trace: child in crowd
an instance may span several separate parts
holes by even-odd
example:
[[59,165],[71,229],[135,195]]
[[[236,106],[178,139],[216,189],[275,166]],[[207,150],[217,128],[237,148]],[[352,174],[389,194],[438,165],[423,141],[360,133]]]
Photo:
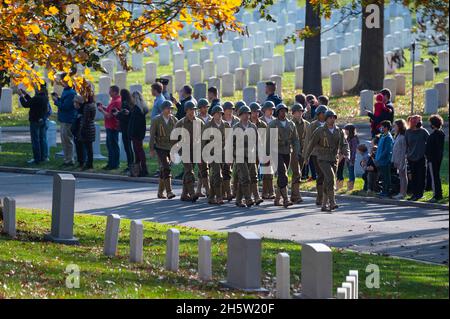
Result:
[[344,174],[343,176],[344,169],[345,164],[348,170],[348,180],[347,187],[348,191],[352,191],[354,187],[355,177],[355,172],[354,168],[357,149],[359,143],[359,139],[356,132],[356,127],[352,124],[347,124],[344,128],[345,133],[347,141],[349,145],[350,151],[350,159],[343,159],[338,163],[336,190],[337,190],[343,187],[344,179]]
[[367,110],[367,115],[369,116],[371,124],[371,129],[372,137],[373,137],[380,133],[381,123],[383,121],[387,119],[392,111],[392,110],[387,107],[384,103],[384,96],[380,93],[375,96],[376,101],[374,105],[374,112],[368,111]]

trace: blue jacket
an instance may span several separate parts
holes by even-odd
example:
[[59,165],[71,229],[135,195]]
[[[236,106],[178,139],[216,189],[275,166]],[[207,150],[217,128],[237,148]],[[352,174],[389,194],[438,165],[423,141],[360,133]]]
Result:
[[377,151],[375,155],[375,161],[378,167],[379,166],[385,166],[390,165],[391,160],[392,156],[393,144],[394,141],[392,136],[389,132],[388,134],[383,134],[379,141]]
[[57,117],[59,122],[66,123],[73,123],[76,117],[77,112],[75,108],[74,109],[74,104],[73,100],[76,95],[76,91],[72,88],[64,88],[60,98],[59,97],[55,103],[58,109]]

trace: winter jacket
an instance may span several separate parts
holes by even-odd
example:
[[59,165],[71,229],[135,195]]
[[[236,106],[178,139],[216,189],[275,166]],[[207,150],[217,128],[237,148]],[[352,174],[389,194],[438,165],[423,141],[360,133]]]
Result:
[[187,101],[191,101],[195,103],[197,102],[193,96],[189,96],[179,102],[176,103],[177,111],[176,115],[175,115],[178,120],[180,120],[185,117],[186,113],[184,109],[184,106]]
[[55,104],[58,109],[58,121],[62,123],[67,123],[71,124],[76,119],[77,111],[74,106],[74,102],[73,102],[76,92],[73,88],[67,87],[63,91],[60,97],[56,100]]
[[145,138],[146,130],[146,120],[145,116],[147,112],[137,106],[134,106],[130,114],[128,130],[129,138],[133,140],[142,140]]
[[434,163],[441,163],[443,157],[444,149],[445,138],[445,134],[442,130],[438,129],[440,130],[434,130],[429,136],[427,140],[426,149],[426,150],[425,154],[428,161]]
[[32,97],[27,94],[23,97],[20,97],[20,102],[22,106],[29,109],[29,122],[38,122],[43,119],[45,119],[48,112],[48,107],[49,101],[47,95],[44,93],[39,93]]
[[94,142],[96,137],[95,119],[96,115],[96,107],[95,103],[84,103],[83,106],[83,113],[81,121],[80,130],[80,137],[83,142]]
[[375,155],[375,161],[378,167],[379,166],[386,166],[390,164],[392,156],[393,142],[394,142],[391,134],[387,133],[382,135],[379,141],[376,154]]
[[[130,109],[130,105],[128,105],[128,102],[124,101],[122,101],[121,109],[119,113],[117,114],[117,118],[119,122],[120,131],[122,132],[122,135],[126,135],[128,134],[129,120],[131,110]],[[124,110],[125,111],[126,110],[130,113],[126,114],[125,114]]]
[[392,154],[392,162],[396,168],[402,170],[406,169],[406,154],[407,148],[405,135],[404,134],[400,134],[398,135],[397,135],[394,141],[393,149]]

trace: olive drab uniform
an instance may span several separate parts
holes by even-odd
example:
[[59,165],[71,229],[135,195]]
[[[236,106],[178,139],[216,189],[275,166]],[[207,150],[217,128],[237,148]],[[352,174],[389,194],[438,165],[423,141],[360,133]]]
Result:
[[276,206],[280,206],[280,197],[283,197],[283,206],[287,207],[292,204],[288,199],[287,191],[288,179],[288,171],[292,152],[293,153],[298,154],[300,150],[300,142],[297,130],[294,123],[286,118],[283,122],[277,118],[268,125],[267,138],[267,149],[270,149],[270,141],[271,129],[276,128],[278,129],[278,159],[277,172],[278,176],[277,181],[277,190],[274,203]]
[[[214,162],[208,164],[211,172],[211,176],[209,180],[210,186],[208,197],[208,202],[211,204],[223,204],[223,177],[224,159],[225,155],[223,152],[222,157],[222,161],[218,163]],[[224,147],[225,144],[225,130],[231,126],[222,119],[218,125],[214,120],[210,120],[205,126],[205,130],[208,129],[215,129],[220,131],[222,139],[221,142]],[[210,141],[207,141],[205,145],[206,146]]]
[[[253,200],[251,198],[250,185],[252,180],[257,180],[257,167],[256,163],[250,163],[248,158],[249,150],[254,151],[257,155],[257,145],[250,145],[246,136],[244,139],[244,146],[243,150],[244,154],[244,163],[238,163],[236,158],[237,146],[236,138],[237,137],[233,136],[233,149],[235,157],[235,167],[237,179],[239,183],[239,188],[237,188],[236,199],[236,205],[240,207],[250,206],[254,204]],[[233,128],[234,131],[238,129],[247,130],[254,130],[256,135],[256,141],[258,138],[258,133],[256,125],[249,121],[247,128],[240,122],[236,124]],[[242,201],[243,197],[245,200],[245,205]]]
[[[313,164],[316,171],[317,176],[316,181],[316,191],[317,189],[316,204],[321,206],[322,200],[323,188],[324,176],[321,170],[317,161],[317,154],[316,156],[317,151],[314,148],[309,156],[309,157],[304,156],[304,161],[306,161],[310,158]],[[325,125],[325,122],[321,122],[318,120],[314,120],[309,125],[306,130],[305,142],[302,147],[303,147],[303,154],[306,154],[306,149],[309,145],[312,136],[315,130],[321,126]]]
[[[273,174],[263,174],[262,177],[262,184],[263,182],[262,189],[262,198],[265,199],[273,199],[275,198],[275,194],[273,184]],[[267,118],[264,115],[260,117],[260,120],[266,124],[268,126],[274,119],[275,121],[275,117]],[[271,164],[267,163],[269,164],[265,164],[265,166],[269,166]]]
[[[229,201],[236,196],[237,186],[237,180],[236,171],[233,166],[235,166],[231,163],[224,163],[223,168],[223,188],[224,198],[228,200]],[[240,120],[237,116],[233,115],[231,120],[229,121],[228,121],[223,118],[224,121],[227,122],[231,129],[232,128],[236,125],[236,124],[240,122]],[[230,186],[233,184],[233,187]],[[233,180],[232,182],[232,178],[233,176]],[[232,184],[230,183],[233,182]]]
[[[184,171],[183,176],[183,187],[182,191],[181,200],[186,201],[196,201],[198,198],[195,193],[194,187],[195,179],[194,169],[195,163],[193,163],[194,156],[193,155],[193,148],[194,142],[202,144],[201,135],[200,133],[199,136],[194,136],[193,132],[194,126],[194,122],[200,124],[201,132],[202,133],[204,129],[204,125],[203,121],[196,117],[192,121],[185,117],[180,120],[176,123],[176,128],[182,128],[186,129],[189,134],[190,141],[190,161],[187,163],[183,162],[183,167]],[[183,152],[183,149],[180,150]]]
[[302,173],[303,166],[304,161],[302,157],[302,149],[305,142],[306,132],[309,122],[302,118],[298,120],[293,117],[293,122],[297,130],[297,136],[298,134],[300,144],[299,153],[292,152],[291,161],[292,178],[291,183],[291,201],[294,203],[299,203],[303,201],[300,192],[300,184]]
[[[259,193],[258,184],[258,175],[257,173],[256,179],[251,181],[251,191],[254,200],[257,205],[263,202],[263,201]],[[252,122],[257,128],[258,129],[262,129],[267,130],[267,124],[264,122],[259,118],[254,122],[252,120]],[[258,156],[256,157],[257,163],[257,170],[259,165],[259,163]],[[259,139],[263,137],[258,135]]]
[[164,189],[168,198],[172,198],[176,196],[172,193],[171,176],[171,166],[170,151],[174,143],[170,138],[171,133],[176,125],[178,119],[172,114],[167,118],[161,114],[152,121],[150,128],[150,139],[149,146],[151,151],[155,151],[158,157],[160,175],[158,193],[158,198],[165,198]]
[[[202,192],[202,186],[205,190],[206,194],[207,197],[209,193],[209,185],[208,168],[208,164],[204,162],[203,163],[203,159],[202,162],[198,164],[198,181],[197,186],[196,195],[200,197],[205,197],[205,196]],[[199,113],[197,116],[200,120],[202,120],[205,125],[209,123],[212,119],[212,116],[209,114],[206,115],[206,117],[202,117]]]
[[344,135],[344,131],[336,126],[330,129],[325,125],[318,128],[313,133],[305,155],[307,156],[313,152],[316,153],[318,165],[324,176],[323,191],[322,204],[322,208],[326,208],[329,203],[331,210],[336,206],[335,195],[335,189],[334,191],[336,177],[335,177],[339,155],[347,158],[350,156],[348,143]]

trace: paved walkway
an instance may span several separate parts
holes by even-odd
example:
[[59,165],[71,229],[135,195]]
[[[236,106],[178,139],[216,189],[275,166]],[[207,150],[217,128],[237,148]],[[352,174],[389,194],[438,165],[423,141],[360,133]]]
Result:
[[[249,230],[265,237],[294,240],[300,242],[322,242],[335,247],[348,248],[359,251],[380,253],[440,263],[448,261],[449,217],[447,210],[429,210],[413,207],[402,207],[354,201],[340,201],[341,208],[332,214],[324,213],[317,209],[312,198],[305,198],[305,203],[288,209],[276,208],[269,203],[265,203],[258,207],[240,209],[230,203],[223,206],[208,206],[203,199],[197,204],[185,203],[178,200],[156,200],[157,185],[132,182],[95,180],[91,179],[78,179],[76,187],[76,211],[90,214],[105,215],[116,213],[125,218],[146,220],[170,224],[180,224],[210,230],[226,231],[237,230]],[[51,209],[52,176],[0,173],[0,196],[15,196],[18,207]],[[180,195],[180,187],[175,187],[176,194]]]

